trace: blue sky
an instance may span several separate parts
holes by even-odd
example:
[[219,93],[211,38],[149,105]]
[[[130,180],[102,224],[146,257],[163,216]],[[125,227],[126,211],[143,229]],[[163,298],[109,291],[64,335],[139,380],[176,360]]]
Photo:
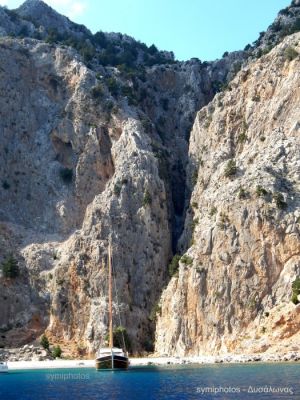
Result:
[[[185,60],[196,56],[202,60],[209,60],[220,58],[224,52],[243,49],[247,45],[257,39],[259,32],[265,30],[274,19],[280,9],[284,8],[290,4],[292,0],[154,0],[45,0],[56,10],[69,16],[72,20],[85,25],[93,32],[100,30],[126,33],[150,46],[153,42],[160,50],[173,50],[178,60]],[[0,0],[0,4],[13,8],[18,6],[23,2],[16,0]]]

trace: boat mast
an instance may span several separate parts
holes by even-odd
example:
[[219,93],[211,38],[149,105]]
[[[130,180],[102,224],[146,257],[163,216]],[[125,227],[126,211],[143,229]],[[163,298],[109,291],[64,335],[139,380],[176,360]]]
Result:
[[109,241],[108,252],[108,256],[109,276],[109,346],[112,350],[113,346],[113,330],[112,311],[112,270],[111,251],[111,241]]

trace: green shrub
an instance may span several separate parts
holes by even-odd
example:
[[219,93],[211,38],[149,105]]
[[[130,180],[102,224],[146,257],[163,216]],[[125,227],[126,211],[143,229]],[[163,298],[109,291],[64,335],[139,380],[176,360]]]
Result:
[[62,354],[62,350],[59,345],[54,347],[53,346],[52,352],[52,356],[55,358],[60,358]]
[[144,194],[143,201],[143,205],[144,207],[151,204],[152,202],[152,198],[148,190],[146,190]]
[[256,188],[256,195],[259,197],[267,196],[268,194],[267,190],[262,187],[261,185],[257,185]]
[[299,304],[298,295],[294,293],[293,292],[291,300],[295,305]]
[[238,193],[238,198],[241,199],[246,199],[248,197],[249,193],[242,187],[240,187]]
[[215,215],[217,213],[217,209],[214,205],[213,207],[211,207],[209,214],[211,216]]
[[94,99],[99,99],[103,97],[104,96],[104,92],[103,87],[101,84],[97,84],[99,85],[95,86],[91,89],[91,93]]
[[195,170],[192,175],[192,179],[190,180],[192,180],[192,184],[195,186],[197,184],[198,174],[198,170]]
[[60,176],[64,183],[68,184],[72,182],[73,176],[73,170],[71,169],[62,167],[59,172]]
[[40,344],[44,349],[49,350],[49,346],[50,344],[48,339],[46,335],[44,334],[41,339],[40,342]]
[[185,255],[182,256],[180,260],[183,264],[190,265],[193,263],[193,259],[189,256],[185,254]]
[[236,163],[234,159],[230,159],[227,163],[225,168],[225,172],[224,173],[225,177],[230,177],[236,174],[237,170]]
[[137,105],[138,103],[136,96],[132,87],[130,86],[122,86],[121,91],[122,95],[127,97],[128,103],[130,105]]
[[229,224],[230,222],[228,215],[222,212],[221,211],[219,218],[218,227],[223,230],[225,230]]
[[95,56],[96,55],[95,48],[92,46],[87,45],[83,45],[79,50],[79,52],[83,58],[85,62],[90,62]]
[[95,44],[96,44],[102,47],[102,48],[106,48],[106,47],[108,43],[105,33],[101,31],[94,33],[94,40]]
[[160,316],[161,314],[161,307],[159,303],[156,303],[152,309],[149,317],[150,321],[156,321],[158,313]]
[[241,70],[242,66],[242,62],[238,61],[233,65],[233,73],[236,74]]
[[296,293],[300,294],[300,277],[298,277],[294,280],[296,281],[293,281],[292,286],[293,291],[298,292]]
[[273,194],[273,198],[278,209],[283,209],[287,207],[287,203],[284,201],[284,197],[281,192],[276,192]]
[[111,77],[107,80],[107,85],[109,90],[111,94],[115,96],[119,94],[119,90],[120,88],[118,83],[115,78]]
[[15,278],[19,275],[19,268],[17,260],[11,255],[2,263],[1,267],[2,267],[3,276],[6,278],[14,279]]
[[[113,341],[114,347],[116,347],[124,349],[124,343],[125,345],[126,350],[130,352],[132,347],[131,344],[131,342],[126,329],[122,326],[119,326],[113,329]],[[105,337],[105,340],[107,341],[109,340],[109,336],[108,333]]]
[[300,277],[298,277],[293,281],[292,286],[292,296],[291,300],[295,305],[299,304],[298,295],[300,295]]
[[298,53],[294,48],[290,47],[289,47],[285,49],[284,55],[286,60],[291,61],[298,57],[299,54]]
[[238,137],[238,141],[239,143],[243,143],[246,142],[247,138],[247,136],[245,132],[241,133]]
[[114,194],[118,197],[120,195],[121,191],[121,185],[118,183],[117,182],[114,186]]
[[296,278],[292,284],[292,289],[293,293],[292,298],[292,302],[295,304],[299,304],[298,296],[300,295],[300,278]]
[[109,113],[113,110],[114,107],[114,103],[111,101],[109,100],[105,102],[104,107],[103,107],[106,112]]
[[174,255],[170,263],[169,264],[168,269],[170,277],[171,277],[178,273],[179,263],[181,256],[177,254],[175,255]]

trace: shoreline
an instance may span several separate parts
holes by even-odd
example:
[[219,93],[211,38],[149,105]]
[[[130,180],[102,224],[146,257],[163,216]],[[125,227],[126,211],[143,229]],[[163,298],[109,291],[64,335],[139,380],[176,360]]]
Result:
[[[259,363],[265,363],[300,362],[300,353],[294,352],[284,354],[263,354],[244,355],[228,354],[221,356],[205,356],[183,357],[158,357],[130,358],[130,367],[182,365],[196,364],[200,365],[209,364],[236,364]],[[95,359],[89,360],[71,360],[55,359],[57,360],[33,361],[8,361],[8,367],[10,371],[21,370],[61,369],[70,369],[91,368],[95,367]]]

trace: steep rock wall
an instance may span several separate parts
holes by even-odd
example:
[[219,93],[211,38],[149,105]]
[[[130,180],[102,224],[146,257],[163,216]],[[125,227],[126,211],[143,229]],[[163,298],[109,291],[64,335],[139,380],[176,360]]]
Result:
[[156,350],[162,354],[217,354],[229,352],[283,351],[299,347],[299,307],[291,302],[293,280],[300,274],[299,218],[300,211],[299,108],[299,55],[293,61],[286,58],[286,49],[291,47],[299,52],[299,33],[288,37],[267,55],[245,67],[231,83],[225,93],[218,94],[212,102],[197,114],[190,141],[189,185],[194,185],[182,240],[189,248],[185,258],[181,259],[178,276],[174,276],[162,296],[156,334]]
[[[136,339],[134,350],[151,345],[153,327],[149,317],[166,277],[166,265],[171,253],[171,236],[164,183],[159,175],[157,158],[153,154],[150,136],[145,133],[138,116],[125,102],[118,104],[107,90],[101,100],[93,96],[93,88],[98,84],[95,74],[79,61],[72,50],[44,44],[30,39],[20,40],[2,39],[0,48],[2,63],[1,80],[1,113],[1,227],[5,234],[1,251],[1,262],[11,253],[19,261],[21,275],[14,280],[1,278],[0,285],[8,302],[2,306],[0,326],[4,346],[28,342],[27,332],[36,317],[40,322],[33,335],[38,335],[48,327],[48,333],[54,340],[81,346],[92,352],[103,341],[107,328],[106,296],[107,292],[105,263],[108,238],[112,237],[115,274],[123,316],[123,324],[128,327],[129,334]],[[24,293],[24,302],[15,301],[18,292]]]

